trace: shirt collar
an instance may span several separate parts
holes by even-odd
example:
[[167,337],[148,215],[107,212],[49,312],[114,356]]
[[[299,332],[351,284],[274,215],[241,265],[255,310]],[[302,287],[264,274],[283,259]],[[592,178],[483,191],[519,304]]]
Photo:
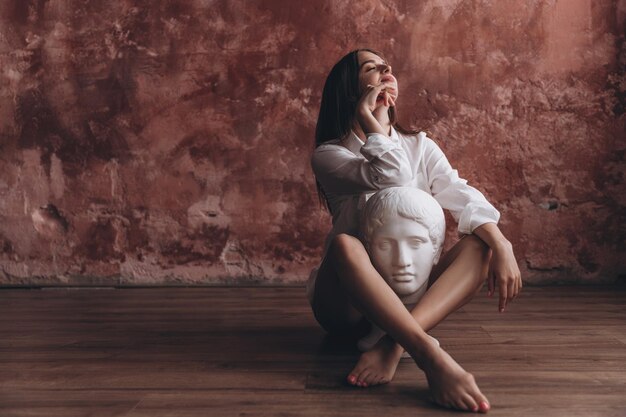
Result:
[[[359,155],[361,147],[365,144],[358,136],[352,129],[344,142],[344,146],[356,155]],[[392,125],[391,128],[391,135],[390,137],[393,142],[399,142],[399,137],[397,132]]]

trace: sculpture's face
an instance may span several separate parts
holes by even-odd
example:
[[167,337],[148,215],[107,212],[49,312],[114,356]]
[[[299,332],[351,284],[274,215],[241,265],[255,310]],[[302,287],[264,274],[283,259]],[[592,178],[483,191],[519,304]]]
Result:
[[421,289],[427,283],[434,261],[435,251],[427,228],[413,220],[398,216],[394,216],[386,220],[384,224],[375,230],[369,241],[369,252],[374,266],[394,291],[400,296],[410,295]]

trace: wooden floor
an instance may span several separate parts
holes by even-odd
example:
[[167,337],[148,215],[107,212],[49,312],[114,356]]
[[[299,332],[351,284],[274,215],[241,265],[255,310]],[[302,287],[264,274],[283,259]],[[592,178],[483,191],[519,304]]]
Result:
[[[429,403],[426,379],[410,359],[403,359],[393,382],[385,386],[366,389],[353,388],[342,382],[358,357],[354,347],[326,337],[310,313],[302,288],[202,288],[104,289],[0,289],[0,417],[11,416],[147,416],[439,416],[460,414]],[[503,315],[497,312],[496,300],[482,294],[431,332],[454,358],[472,373],[492,404],[491,416],[615,416],[626,417],[626,289],[599,287],[525,287],[522,294]]]

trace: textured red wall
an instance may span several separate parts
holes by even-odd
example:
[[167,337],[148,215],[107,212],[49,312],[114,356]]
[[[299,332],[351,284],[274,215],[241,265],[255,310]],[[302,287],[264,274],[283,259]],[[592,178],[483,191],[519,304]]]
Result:
[[148,284],[260,282],[302,282],[319,257],[331,218],[319,208],[309,161],[322,86],[330,67],[347,51],[363,45],[384,51],[399,79],[401,120],[427,129],[440,144],[459,173],[484,193],[502,213],[501,227],[514,244],[525,279],[532,282],[575,281],[612,281],[624,278],[624,219],[625,79],[624,2],[605,0],[499,1],[459,0],[406,1],[175,1],[16,0],[0,2],[0,284]]

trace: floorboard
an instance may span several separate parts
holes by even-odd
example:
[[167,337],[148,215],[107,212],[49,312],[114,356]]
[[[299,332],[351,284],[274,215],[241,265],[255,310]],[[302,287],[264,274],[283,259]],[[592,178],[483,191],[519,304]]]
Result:
[[[326,336],[313,318],[301,287],[205,287],[197,288],[57,289],[0,289],[0,417],[27,416],[64,417],[83,416],[221,416],[450,416],[459,414],[430,403],[426,379],[410,359],[401,360],[395,379],[388,385],[366,389],[352,388],[343,382],[359,355],[352,343]],[[585,286],[581,287],[527,287],[502,315],[497,310],[497,300],[481,294],[430,332],[450,354],[472,374],[492,404],[491,416],[545,416],[626,417],[626,288]]]

